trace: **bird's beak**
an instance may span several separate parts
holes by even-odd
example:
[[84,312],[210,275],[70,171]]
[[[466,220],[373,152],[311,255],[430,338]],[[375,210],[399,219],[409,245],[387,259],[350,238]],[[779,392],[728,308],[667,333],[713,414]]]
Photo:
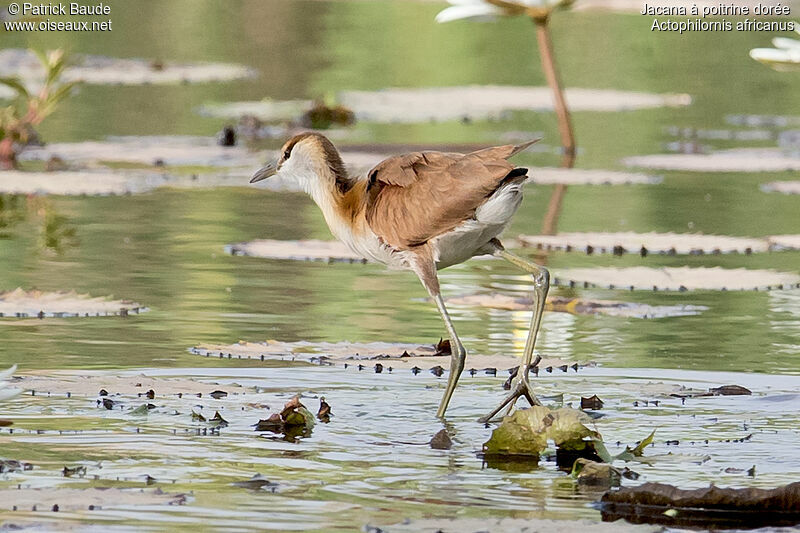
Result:
[[255,183],[270,177],[276,174],[277,170],[277,161],[271,161],[263,167],[256,172],[250,181],[250,183]]

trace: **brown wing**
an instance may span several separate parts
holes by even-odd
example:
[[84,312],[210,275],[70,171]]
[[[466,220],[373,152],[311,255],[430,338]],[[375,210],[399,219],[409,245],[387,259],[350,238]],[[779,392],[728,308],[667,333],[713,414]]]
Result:
[[416,152],[393,157],[381,162],[369,172],[369,186],[367,194],[366,219],[371,229],[385,242],[398,249],[406,249],[423,244],[433,238],[449,231],[475,215],[475,211],[499,186],[514,168],[506,159],[537,141],[533,141],[517,146],[511,145],[489,148],[468,154],[459,154],[435,152]]

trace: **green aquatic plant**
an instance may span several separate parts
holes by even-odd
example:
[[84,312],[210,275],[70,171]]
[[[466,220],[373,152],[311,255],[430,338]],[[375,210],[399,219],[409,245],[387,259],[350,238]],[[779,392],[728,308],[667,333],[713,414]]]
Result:
[[66,55],[63,50],[58,49],[45,53],[34,50],[44,69],[44,80],[40,89],[33,89],[19,77],[0,77],[0,83],[12,89],[16,94],[11,104],[0,108],[0,169],[7,170],[17,168],[17,154],[24,146],[37,139],[36,128],[45,118],[54,112],[58,104],[67,98],[78,81],[64,82],[60,79],[66,66]]
[[[573,168],[576,154],[575,137],[569,112],[556,64],[549,26],[550,17],[554,11],[570,7],[576,0],[447,0],[453,5],[440,12],[435,19],[440,23],[463,19],[482,20],[491,19],[497,16],[508,16],[527,15],[535,23],[540,56],[544,74],[553,93],[555,110],[557,115],[563,153],[562,168]],[[563,198],[566,192],[566,184],[557,184],[549,202],[542,229],[543,234],[549,235],[557,233],[557,224]]]

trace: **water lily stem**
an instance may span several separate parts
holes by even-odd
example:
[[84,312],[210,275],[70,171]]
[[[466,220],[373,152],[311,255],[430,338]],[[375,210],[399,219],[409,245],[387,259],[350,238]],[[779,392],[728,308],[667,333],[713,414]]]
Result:
[[[576,148],[573,130],[569,113],[556,66],[549,29],[548,18],[542,17],[533,19],[537,29],[537,38],[542,65],[548,84],[553,92],[555,109],[557,116],[563,153],[562,168],[573,168],[576,155]],[[556,234],[561,207],[567,186],[563,184],[557,184],[553,190],[543,222],[542,233],[546,235],[552,235]]]

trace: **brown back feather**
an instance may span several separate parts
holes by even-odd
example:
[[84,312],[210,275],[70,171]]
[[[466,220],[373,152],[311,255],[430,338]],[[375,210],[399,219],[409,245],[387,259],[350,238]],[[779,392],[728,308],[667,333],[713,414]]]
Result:
[[451,230],[474,216],[476,209],[486,201],[515,167],[505,160],[536,141],[517,146],[511,145],[489,148],[468,154],[460,154],[436,152],[416,152],[393,157],[381,162],[368,173],[369,181],[367,193],[366,220],[370,227],[383,241],[396,248],[402,250],[421,245],[434,238]]

